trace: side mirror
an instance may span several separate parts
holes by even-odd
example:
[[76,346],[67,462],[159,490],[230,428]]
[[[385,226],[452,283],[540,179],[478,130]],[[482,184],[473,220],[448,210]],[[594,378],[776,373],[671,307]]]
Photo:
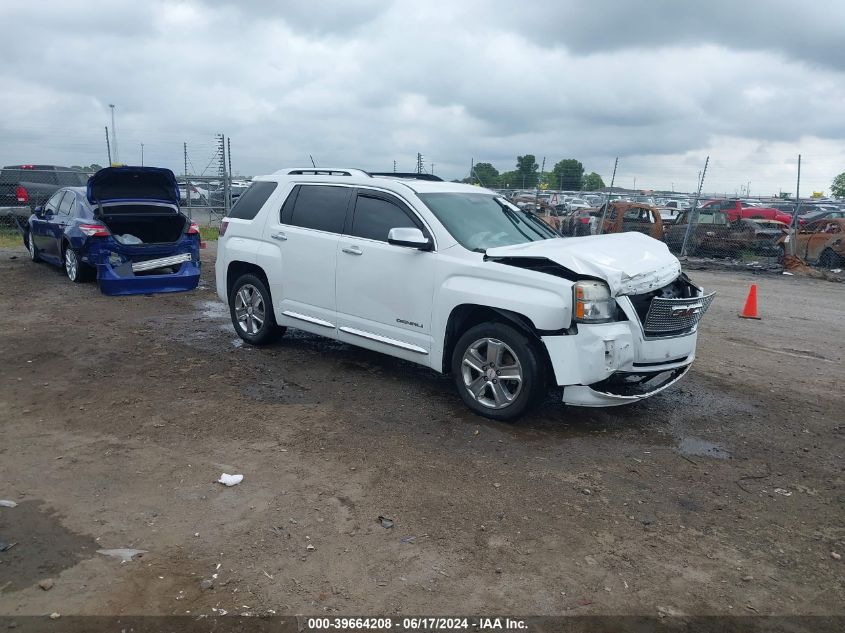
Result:
[[34,208],[33,212],[36,216],[40,218],[44,215],[44,210],[43,206],[39,205]]
[[392,245],[414,248],[421,250],[431,250],[432,246],[432,242],[429,238],[425,237],[421,230],[417,228],[392,228],[388,234],[388,243]]

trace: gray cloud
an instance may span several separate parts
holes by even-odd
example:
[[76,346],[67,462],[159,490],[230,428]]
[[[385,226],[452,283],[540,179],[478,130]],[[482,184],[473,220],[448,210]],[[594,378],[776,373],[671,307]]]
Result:
[[190,162],[200,172],[214,153],[214,133],[224,132],[232,138],[234,168],[244,174],[266,173],[291,164],[307,164],[309,153],[322,163],[349,164],[371,169],[413,168],[418,150],[446,177],[464,177],[471,158],[492,162],[502,170],[513,169],[516,154],[547,156],[547,166],[572,155],[609,179],[615,155],[621,157],[620,175],[643,184],[691,186],[706,154],[714,156],[713,178],[726,188],[751,179],[773,189],[794,180],[792,160],[799,151],[806,156],[808,186],[820,189],[845,167],[845,121],[838,110],[845,97],[840,47],[831,46],[832,33],[843,31],[839,2],[814,3],[798,12],[779,2],[729,9],[726,4],[709,5],[706,13],[685,3],[575,3],[543,2],[522,13],[506,3],[324,3],[203,1],[69,5],[63,2],[13,3],[5,11],[15,25],[0,41],[0,109],[0,162],[104,163],[108,103],[117,103],[121,160],[136,163],[144,141],[146,161],[182,170],[182,142],[188,141]]

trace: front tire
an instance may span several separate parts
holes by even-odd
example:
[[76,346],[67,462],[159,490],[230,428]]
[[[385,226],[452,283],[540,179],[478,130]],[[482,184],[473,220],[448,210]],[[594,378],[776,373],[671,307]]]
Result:
[[515,420],[536,403],[544,385],[544,376],[542,355],[538,343],[509,325],[493,322],[481,324],[471,328],[460,337],[452,354],[451,369],[455,385],[462,400],[474,412],[485,417],[501,421]]
[[235,329],[240,338],[251,345],[260,346],[268,344],[282,336],[287,329],[277,325],[274,314],[270,292],[263,280],[252,274],[246,274],[237,279],[231,290],[229,297],[230,314]]
[[37,263],[42,261],[40,256],[38,254],[31,233],[28,233],[26,237],[26,241],[31,261]]

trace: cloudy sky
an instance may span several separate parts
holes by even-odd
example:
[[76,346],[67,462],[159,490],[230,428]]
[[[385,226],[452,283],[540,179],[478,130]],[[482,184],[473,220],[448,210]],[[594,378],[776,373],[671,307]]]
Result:
[[466,177],[471,160],[490,162],[502,171],[514,169],[516,154],[532,153],[549,168],[558,160],[574,156],[609,182],[615,156],[620,157],[617,185],[691,190],[708,154],[711,160],[704,189],[733,193],[750,184],[752,196],[795,190],[797,154],[802,154],[802,193],[828,189],[832,178],[845,168],[845,1],[713,0],[698,4],[668,0],[429,1],[243,0],[65,2],[3,0],[0,46],[0,163],[106,164],[105,125],[109,123],[109,103],[115,104],[120,162],[139,165],[142,142],[146,162],[183,172],[183,142],[187,142],[191,170],[209,173],[218,131],[231,137],[234,172],[252,175],[305,164],[358,166],[369,170],[414,169],[417,151],[425,156],[426,168],[447,179]]

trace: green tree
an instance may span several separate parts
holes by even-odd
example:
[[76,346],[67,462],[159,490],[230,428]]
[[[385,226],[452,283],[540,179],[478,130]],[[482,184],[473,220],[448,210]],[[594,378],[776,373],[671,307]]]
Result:
[[840,198],[845,197],[845,171],[836,176],[833,181],[831,185],[831,195],[835,197]]
[[564,190],[580,190],[582,187],[582,183],[584,175],[584,168],[581,162],[575,159],[564,159],[556,163],[551,173],[550,183],[554,188]]
[[592,172],[583,177],[583,189],[586,191],[596,191],[605,187],[605,184],[603,180],[600,175],[595,172]]
[[514,187],[525,188],[535,188],[538,184],[538,174],[539,166],[536,162],[536,157],[529,154],[517,157],[516,171],[518,172],[518,182],[514,183]]
[[474,165],[473,172],[469,178],[464,180],[472,184],[480,184],[484,187],[491,188],[499,187],[499,171],[490,163],[481,162]]
[[499,186],[502,188],[508,188],[512,189],[522,187],[522,176],[519,171],[514,171],[501,172],[498,178]]

